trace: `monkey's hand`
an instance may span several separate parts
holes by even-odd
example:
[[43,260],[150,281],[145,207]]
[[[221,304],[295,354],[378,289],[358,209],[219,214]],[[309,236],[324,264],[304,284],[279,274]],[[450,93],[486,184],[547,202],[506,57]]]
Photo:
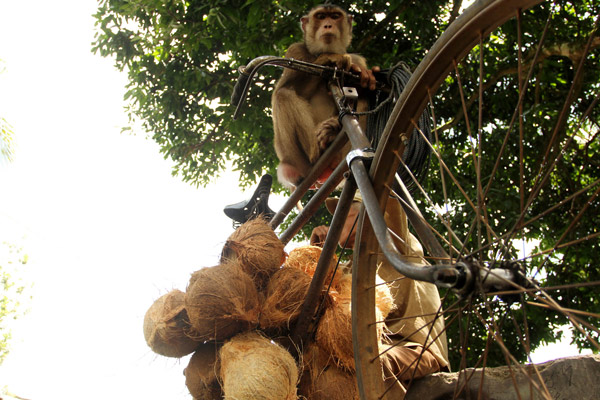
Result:
[[373,69],[363,68],[357,64],[352,64],[350,69],[351,71],[360,75],[361,86],[370,90],[376,90],[376,79],[373,72],[379,72],[381,68],[377,66],[372,68]]
[[339,122],[338,117],[333,117],[321,122],[316,129],[316,136],[318,145],[321,150],[323,150],[329,146],[329,145],[335,138],[340,131],[341,130],[341,126]]
[[316,246],[322,247],[325,241],[329,227],[322,225],[313,229],[312,234],[311,232],[310,243],[311,245]]
[[352,64],[352,58],[350,54],[323,53],[321,53],[314,62],[315,64],[331,66],[335,66],[346,71],[350,71]]

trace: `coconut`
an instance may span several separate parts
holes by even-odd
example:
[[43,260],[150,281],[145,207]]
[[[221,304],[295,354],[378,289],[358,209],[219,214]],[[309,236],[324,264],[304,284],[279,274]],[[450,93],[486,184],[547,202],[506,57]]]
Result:
[[[290,252],[286,261],[285,265],[289,267],[301,269],[309,275],[313,276],[315,272],[322,250],[320,247],[307,245],[309,246],[301,246],[294,249]],[[339,279],[340,273],[335,273],[335,266],[337,263],[337,257],[333,255],[325,282],[326,287],[331,283],[335,286]]]
[[272,275],[266,289],[266,298],[263,305],[259,321],[262,329],[284,328],[289,328],[291,323],[297,318],[299,314],[311,281],[311,277],[301,270],[294,268],[284,267]]
[[380,278],[377,275],[376,282],[376,304],[377,308],[381,315],[382,320],[386,318],[396,307],[394,300],[388,285]]
[[318,346],[312,345],[307,348],[303,354],[303,362],[304,368],[303,373],[298,390],[300,395],[311,400],[338,400],[357,399],[359,398],[357,385],[355,375],[339,368],[331,363],[331,358],[322,350]]
[[186,289],[185,304],[192,330],[189,334],[199,341],[210,340],[223,340],[243,331],[251,329],[257,325],[260,306],[257,290],[252,280],[243,270],[233,263],[229,262],[216,266],[202,269],[194,273],[192,284]]
[[239,264],[254,280],[259,288],[262,288],[266,283],[271,275],[276,272],[283,263],[285,259],[284,245],[278,238],[266,220],[260,217],[251,220],[240,226],[227,240],[222,251],[221,260],[237,260]]
[[314,342],[310,342],[308,346],[304,347],[301,359],[302,365],[302,372],[298,387],[298,393],[300,397],[310,399],[313,391],[313,385],[318,376],[328,365],[331,357],[324,351],[317,346]]
[[143,327],[145,339],[147,343],[154,352],[161,355],[171,357],[182,357],[193,352],[199,344],[185,334],[190,325],[187,313],[184,304],[185,294],[179,290],[173,290],[155,301],[145,314]]
[[216,381],[207,386],[208,387],[199,388],[197,392],[192,396],[193,400],[221,400],[223,397],[223,393],[220,385],[218,381]]
[[217,358],[219,347],[214,343],[206,343],[200,345],[190,359],[188,365],[184,371],[186,385],[193,398],[197,400],[216,400],[222,398],[222,391],[217,378],[218,364],[218,358]]
[[[387,317],[392,310],[396,307],[388,285],[378,276],[376,278],[376,305],[383,319]],[[349,300],[351,297],[351,292],[352,278],[351,274],[343,274],[340,278],[335,288],[340,294],[344,298]]]
[[334,365],[330,365],[322,371],[314,382],[313,385],[313,390],[309,398],[312,400],[359,400],[359,396],[356,378],[355,375],[339,368]]
[[221,362],[220,374],[224,395],[224,399],[229,400],[239,399],[250,400],[296,400],[297,396],[298,370],[294,359],[287,350],[265,337],[256,332],[247,332],[236,336],[225,343],[221,349],[219,354]]
[[[337,366],[351,372],[355,372],[355,366],[352,339],[351,300],[351,274],[345,274],[339,280],[335,290],[330,291],[329,296],[332,300],[320,319],[316,334],[316,343],[333,357]],[[384,319],[395,306],[388,286],[379,279],[376,288],[376,298],[375,321],[377,321],[377,333],[379,346],[381,347],[385,328]]]
[[352,325],[350,307],[350,299],[342,296],[332,291],[331,295],[334,300],[330,306],[326,308],[319,321],[316,333],[315,340],[318,346],[334,358],[335,364],[350,371],[355,371],[355,367],[352,340]]

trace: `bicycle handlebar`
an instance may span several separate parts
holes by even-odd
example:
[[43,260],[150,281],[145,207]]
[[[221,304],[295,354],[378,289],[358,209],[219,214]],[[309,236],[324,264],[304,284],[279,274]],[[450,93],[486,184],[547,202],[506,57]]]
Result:
[[[232,118],[237,120],[242,103],[246,96],[251,80],[259,69],[266,65],[292,69],[316,76],[320,76],[326,79],[330,79],[339,77],[353,85],[360,85],[360,75],[339,69],[339,68],[330,66],[315,64],[304,61],[291,58],[286,58],[274,56],[261,56],[252,60],[245,66],[240,67],[238,70],[240,74],[234,87],[230,103],[237,107]],[[377,81],[376,86],[376,90],[383,90],[387,87],[384,83]]]

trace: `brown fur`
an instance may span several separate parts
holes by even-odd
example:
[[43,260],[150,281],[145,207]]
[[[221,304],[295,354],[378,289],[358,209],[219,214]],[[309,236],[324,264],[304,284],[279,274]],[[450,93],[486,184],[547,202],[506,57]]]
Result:
[[[278,176],[280,183],[292,187],[308,174],[311,167],[318,159],[324,150],[341,130],[337,117],[338,112],[325,82],[322,78],[286,68],[274,90],[272,101],[274,132],[274,146],[280,162]],[[345,70],[368,72],[366,60],[359,55],[346,53],[352,37],[352,17],[337,6],[317,6],[301,19],[301,23],[304,35],[304,41],[291,45],[284,57],[325,65],[334,65]],[[349,149],[348,145],[344,152],[330,162],[330,166],[335,167]],[[366,109],[366,101],[359,101],[359,111]]]

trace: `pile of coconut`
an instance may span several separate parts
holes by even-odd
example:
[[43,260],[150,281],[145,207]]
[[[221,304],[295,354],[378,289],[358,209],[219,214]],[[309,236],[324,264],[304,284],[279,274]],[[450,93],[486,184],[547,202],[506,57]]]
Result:
[[[351,334],[350,297],[351,286],[349,275],[335,274],[332,267],[323,291],[324,309],[318,324],[314,342],[305,347],[297,360],[280,344],[298,317],[322,249],[312,246],[299,247],[286,254],[283,245],[265,220],[257,218],[239,227],[226,241],[219,265],[201,269],[192,274],[186,291],[174,290],[157,299],[147,312],[144,319],[144,334],[147,343],[154,352],[163,356],[180,358],[192,354],[184,373],[186,386],[195,400],[232,399],[288,400],[297,399],[358,399]],[[378,311],[384,319],[394,305],[386,285],[380,285],[378,292]]]

